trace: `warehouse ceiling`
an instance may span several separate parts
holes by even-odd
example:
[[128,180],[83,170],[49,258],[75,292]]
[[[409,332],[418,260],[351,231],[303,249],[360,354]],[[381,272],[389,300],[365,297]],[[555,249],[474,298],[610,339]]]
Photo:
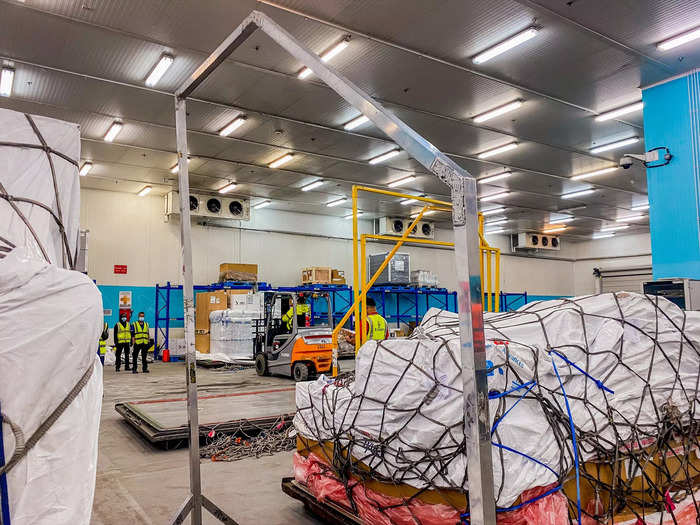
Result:
[[[644,152],[642,111],[601,122],[594,120],[597,115],[641,100],[641,87],[695,68],[700,64],[700,43],[661,52],[655,44],[694,27],[700,17],[700,1],[660,0],[378,0],[175,1],[169,0],[0,0],[0,59],[16,71],[11,96],[0,98],[0,107],[65,119],[82,125],[82,160],[94,163],[82,187],[135,193],[148,184],[159,194],[176,188],[173,92],[254,8],[263,11],[319,55],[348,38],[348,46],[328,62],[479,179],[509,170],[511,176],[479,185],[480,197],[497,196],[480,204],[481,209],[506,208],[494,219],[509,219],[496,227],[511,232],[541,229],[563,217],[574,216],[563,235],[580,240],[639,212],[632,209],[647,202],[645,170],[637,165],[582,180],[571,180],[574,175],[617,166],[621,154]],[[447,188],[404,152],[378,165],[367,161],[396,147],[369,122],[347,132],[343,125],[361,114],[313,76],[298,78],[302,65],[258,31],[198,88],[188,106],[191,187],[196,192],[214,192],[231,181],[239,184],[231,194],[250,196],[253,204],[270,199],[270,208],[340,216],[349,214],[350,201],[330,209],[325,203],[348,196],[356,183],[385,188],[393,181],[415,175],[400,191],[449,200]],[[532,39],[482,64],[473,62],[476,55],[533,26],[539,31]],[[383,196],[360,200],[366,216],[403,215],[415,209]],[[174,56],[173,64],[152,88],[144,82],[164,53]],[[515,101],[523,102],[518,108],[482,123],[473,117]],[[594,147],[634,137],[640,140],[626,147],[593,154]],[[518,147],[482,160],[478,154],[514,141]],[[240,115],[247,120],[228,137],[219,136],[219,131]],[[646,215],[618,233],[649,231]],[[124,125],[111,144],[103,139],[114,120]],[[267,165],[290,152],[293,160],[274,170]],[[308,192],[300,188],[321,178],[325,183]],[[587,195],[563,198],[567,193],[595,189]],[[436,221],[448,221],[450,217],[435,214]]]

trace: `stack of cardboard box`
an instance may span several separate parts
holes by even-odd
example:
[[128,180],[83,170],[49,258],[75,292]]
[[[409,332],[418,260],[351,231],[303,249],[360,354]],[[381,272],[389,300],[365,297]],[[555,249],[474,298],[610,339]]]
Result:
[[210,353],[210,313],[214,311],[228,309],[233,302],[232,296],[249,294],[251,290],[218,290],[218,291],[198,293],[196,297],[195,318],[195,346],[196,350],[202,353]]

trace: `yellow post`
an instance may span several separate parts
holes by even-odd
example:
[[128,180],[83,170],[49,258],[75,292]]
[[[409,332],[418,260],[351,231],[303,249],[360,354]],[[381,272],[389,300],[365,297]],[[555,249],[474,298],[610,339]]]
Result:
[[487,291],[486,302],[487,306],[486,311],[493,311],[491,303],[492,299],[492,289],[491,258],[491,250],[486,248],[486,281]]
[[[360,347],[365,341],[366,335],[364,332],[364,328],[367,315],[366,294],[364,294],[360,302],[360,315],[359,330],[356,324],[356,334],[355,338],[356,346],[356,354]],[[367,281],[366,254],[366,234],[362,234],[360,243],[361,247],[361,276],[360,280],[362,284],[361,290],[365,290]]]
[[496,250],[495,265],[495,284],[497,299],[495,311],[500,313],[500,249]]
[[[358,188],[357,186],[353,186],[352,193],[353,209],[353,280],[354,300],[353,307],[356,332],[360,316],[358,300],[360,292],[360,279],[358,273],[358,264],[357,255],[358,244],[358,208],[357,204]],[[359,347],[357,337],[356,339],[356,352]]]

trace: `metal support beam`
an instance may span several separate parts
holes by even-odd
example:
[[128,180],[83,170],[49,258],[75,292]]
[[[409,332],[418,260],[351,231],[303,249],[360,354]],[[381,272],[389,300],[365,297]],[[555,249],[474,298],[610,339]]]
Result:
[[[479,240],[477,214],[476,181],[472,176],[357,86],[332,68],[264,13],[254,11],[220,45],[176,92],[176,119],[178,146],[182,233],[186,343],[188,350],[188,396],[194,391],[196,416],[196,379],[193,359],[190,369],[190,352],[194,356],[193,341],[191,250],[188,197],[185,99],[258,27],[342,97],[366,116],[380,129],[417,161],[448,185],[452,195],[457,277],[464,407],[464,426],[468,472],[470,522],[474,525],[496,525],[487,378],[479,261]],[[193,458],[192,450],[199,447],[191,441],[190,451],[191,471],[196,470],[196,478],[191,474],[191,481],[200,495],[199,457]],[[196,509],[201,513],[201,495],[193,503],[193,519]]]

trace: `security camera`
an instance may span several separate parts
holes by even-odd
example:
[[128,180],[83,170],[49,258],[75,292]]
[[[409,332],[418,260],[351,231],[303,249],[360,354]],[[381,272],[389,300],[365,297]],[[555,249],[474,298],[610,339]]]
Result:
[[[662,146],[654,148],[641,155],[633,154],[626,154],[619,160],[619,166],[625,169],[629,169],[633,164],[636,159],[638,161],[647,168],[654,168],[668,165],[673,156],[667,148]],[[665,151],[663,158],[663,162],[661,162],[659,152],[661,150]]]
[[633,157],[632,159],[630,155],[625,155],[620,159],[619,164],[623,169],[629,169],[633,164]]

